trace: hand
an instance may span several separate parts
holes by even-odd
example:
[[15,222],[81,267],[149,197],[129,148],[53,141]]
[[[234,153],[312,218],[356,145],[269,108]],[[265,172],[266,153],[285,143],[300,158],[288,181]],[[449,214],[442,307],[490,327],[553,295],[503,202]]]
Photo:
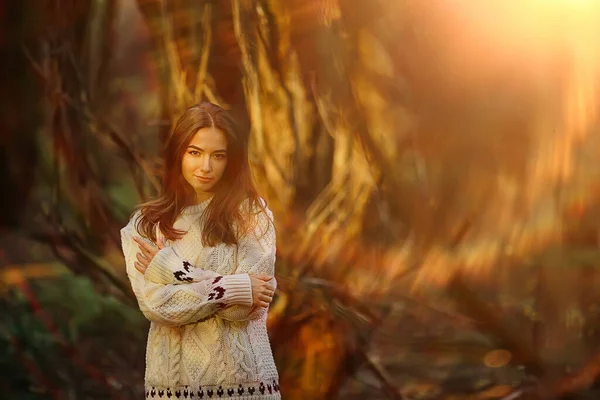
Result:
[[157,243],[157,248],[151,245],[136,237],[133,238],[138,245],[140,249],[136,256],[137,260],[134,263],[135,268],[140,272],[144,274],[150,263],[158,251],[165,247],[164,238],[159,239]]
[[252,286],[253,306],[257,307],[267,307],[272,301],[274,293],[274,285],[268,282],[274,277],[263,274],[250,274],[251,282]]

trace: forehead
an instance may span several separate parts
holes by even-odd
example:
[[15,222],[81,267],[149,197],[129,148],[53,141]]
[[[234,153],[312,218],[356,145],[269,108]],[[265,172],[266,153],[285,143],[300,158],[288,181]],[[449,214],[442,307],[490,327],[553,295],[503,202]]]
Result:
[[222,150],[227,148],[227,138],[225,134],[219,129],[211,127],[202,128],[195,133],[188,145],[188,146],[193,145],[207,151]]

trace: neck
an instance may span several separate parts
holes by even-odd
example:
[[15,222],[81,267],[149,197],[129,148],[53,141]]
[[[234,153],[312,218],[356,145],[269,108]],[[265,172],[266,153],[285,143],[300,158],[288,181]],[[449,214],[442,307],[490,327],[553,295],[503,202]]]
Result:
[[196,193],[195,202],[194,204],[199,204],[213,197],[213,193],[206,192],[202,192],[200,193]]

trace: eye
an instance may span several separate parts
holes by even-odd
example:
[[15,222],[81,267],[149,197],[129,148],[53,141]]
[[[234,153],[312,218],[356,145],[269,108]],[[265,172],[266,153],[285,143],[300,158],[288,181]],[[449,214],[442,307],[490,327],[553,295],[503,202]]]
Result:
[[193,155],[191,156],[196,156],[200,154],[199,151],[195,150],[191,150],[187,152],[189,153],[187,154]]
[[219,153],[220,154],[216,154],[213,156],[217,159],[223,159],[227,156],[225,154]]

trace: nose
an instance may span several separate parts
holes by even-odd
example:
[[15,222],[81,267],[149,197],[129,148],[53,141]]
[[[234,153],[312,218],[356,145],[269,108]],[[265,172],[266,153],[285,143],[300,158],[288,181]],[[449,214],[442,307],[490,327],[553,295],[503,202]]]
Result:
[[201,164],[201,171],[204,173],[210,172],[212,170],[211,161],[211,157],[208,155],[204,155],[204,157],[202,157]]

